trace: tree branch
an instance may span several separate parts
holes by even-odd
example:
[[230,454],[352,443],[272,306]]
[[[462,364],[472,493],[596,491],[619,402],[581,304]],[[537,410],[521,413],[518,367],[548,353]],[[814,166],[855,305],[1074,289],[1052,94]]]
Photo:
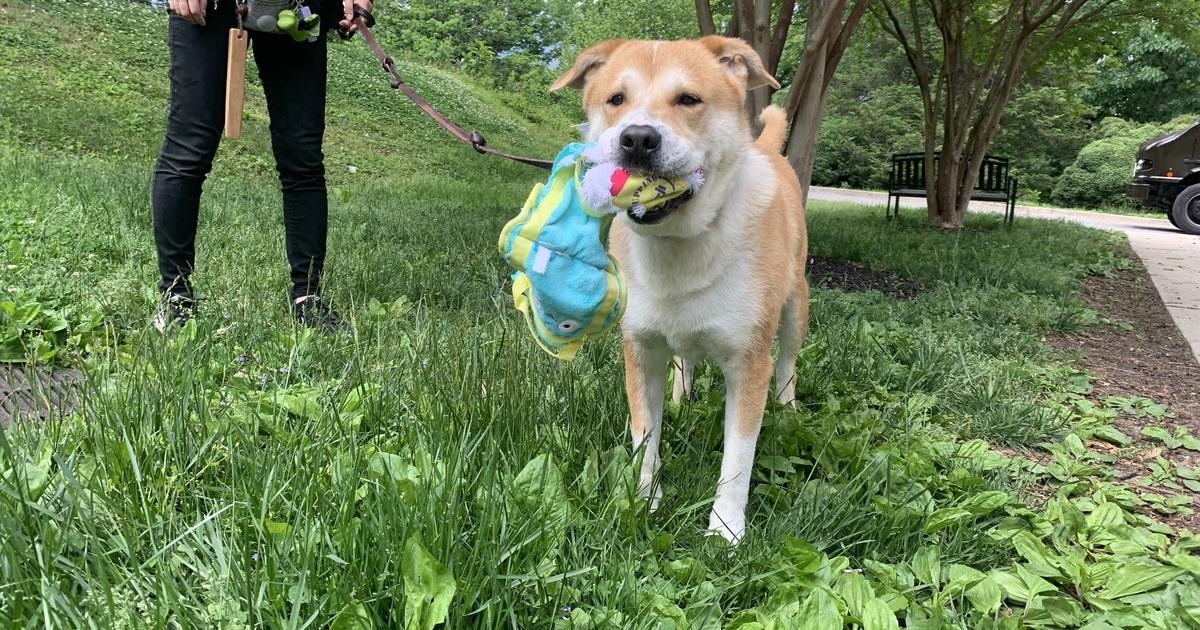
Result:
[[869,4],[869,0],[857,0],[856,4],[852,6],[850,12],[842,26],[837,38],[831,41],[826,56],[825,77],[822,89],[827,90],[837,67],[848,45],[850,38],[855,31]]
[[716,30],[712,12],[711,5],[709,0],[695,0],[696,13],[700,31],[702,36],[712,35],[716,34]]
[[[777,72],[778,66],[783,52],[793,19],[795,7],[795,0],[782,0],[770,44],[770,58],[767,63],[768,72],[773,75]],[[697,2],[703,1],[707,2],[707,0],[697,0]]]

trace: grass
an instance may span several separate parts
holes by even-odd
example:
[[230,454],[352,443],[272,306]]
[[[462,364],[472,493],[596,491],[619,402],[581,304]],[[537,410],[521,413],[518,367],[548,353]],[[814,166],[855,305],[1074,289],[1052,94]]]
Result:
[[[49,346],[57,352],[31,360],[83,366],[88,374],[80,412],[43,423],[17,423],[0,432],[0,624],[15,627],[414,627],[530,628],[896,627],[897,616],[909,627],[1179,627],[1196,617],[1195,538],[1152,521],[1146,500],[1112,481],[1112,471],[1082,440],[1122,441],[1107,410],[1086,405],[1087,377],[1058,362],[1041,337],[1098,320],[1075,296],[1083,277],[1124,267],[1118,237],[1063,223],[1024,221],[1006,230],[995,216],[975,216],[956,234],[927,229],[913,217],[888,224],[879,208],[814,204],[809,217],[813,254],[851,259],[919,279],[930,291],[904,302],[876,293],[813,292],[811,339],[801,354],[797,409],[768,408],[752,493],[749,538],[734,552],[702,533],[717,476],[723,402],[720,373],[700,365],[695,400],[668,409],[664,439],[664,505],[652,515],[635,496],[617,334],[589,344],[574,364],[556,363],[537,350],[507,299],[507,271],[493,241],[539,174],[444,146],[434,132],[387,135],[379,113],[404,111],[363,77],[333,83],[330,163],[363,167],[334,171],[328,290],[355,333],[322,338],[288,322],[279,198],[260,142],[245,141],[226,153],[205,194],[196,280],[202,300],[199,320],[171,338],[149,329],[155,270],[146,198],[161,103],[160,42],[136,27],[161,28],[161,17],[125,4],[54,2],[52,13],[14,3],[0,12],[0,93],[16,114],[0,138],[0,225],[4,226],[0,330],[30,355]],[[464,76],[438,73],[475,96],[454,110],[531,152],[544,149],[518,131],[536,126]],[[47,79],[73,63],[118,68],[129,77],[96,90],[16,78],[42,68]],[[89,119],[70,127],[68,113],[119,103],[142,122],[109,128]],[[39,321],[21,329],[2,318],[5,301],[62,319],[65,329]],[[68,24],[85,13],[103,15],[104,33],[76,38]],[[45,23],[38,56],[16,52]],[[359,67],[345,50],[333,53],[335,69]],[[1141,589],[1112,577],[1122,573],[1146,577]],[[252,108],[249,138],[266,131]],[[130,99],[134,89],[159,94],[160,101]]]

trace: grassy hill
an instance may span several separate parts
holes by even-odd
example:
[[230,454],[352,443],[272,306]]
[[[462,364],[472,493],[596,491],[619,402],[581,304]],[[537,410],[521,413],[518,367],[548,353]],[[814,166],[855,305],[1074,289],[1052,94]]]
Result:
[[[809,212],[812,252],[901,273],[924,287],[914,298],[827,288],[814,290],[811,337],[799,361],[797,409],[769,408],[754,476],[747,540],[735,552],[702,533],[718,473],[723,387],[717,369],[699,366],[696,400],[669,406],[664,424],[664,506],[652,515],[634,494],[618,334],[591,341],[573,364],[556,363],[537,350],[513,308],[495,237],[542,173],[455,146],[391,89],[361,44],[333,45],[328,143],[332,204],[327,293],[353,324],[353,334],[319,336],[289,325],[279,195],[273,176],[261,95],[252,89],[245,137],[225,145],[205,192],[196,279],[202,302],[199,319],[172,337],[148,326],[156,295],[147,188],[166,106],[163,13],[114,0],[0,0],[0,360],[83,367],[88,378],[78,414],[0,429],[0,627],[392,628],[502,628],[615,629],[914,628],[1183,628],[1200,607],[1194,536],[1151,517],[1185,512],[1176,495],[1153,504],[1113,478],[1112,457],[1095,440],[1129,446],[1111,422],[1119,406],[1165,414],[1149,400],[1088,400],[1088,378],[1051,353],[1043,336],[1096,324],[1099,316],[1075,298],[1082,277],[1128,267],[1117,237],[1062,223],[1023,221],[1006,230],[994,216],[972,216],[969,229],[954,234],[926,228],[917,217],[886,223],[880,209],[815,205]],[[466,127],[481,129],[495,145],[547,156],[568,138],[571,103],[495,92],[456,73],[404,61],[401,69],[417,89]]]
[[[149,166],[161,141],[167,95],[166,12],[140,4],[99,0],[54,0],[32,3],[19,1],[0,4],[0,103],[5,137],[58,154],[89,154]],[[385,75],[360,39],[345,44],[334,38],[330,42],[328,152],[328,167],[333,183],[352,183],[348,168],[355,166],[360,180],[381,176],[438,175],[457,177],[468,167],[483,177],[528,179],[527,167],[513,167],[496,160],[481,160],[454,142],[401,95],[392,90]],[[570,136],[569,108],[551,102],[531,103],[521,95],[486,89],[461,74],[405,60],[398,56],[400,74],[421,94],[465,128],[480,130],[493,144],[532,154],[551,152]],[[264,100],[252,60],[247,71],[249,84],[244,138],[223,144],[217,175],[250,173],[266,177],[273,172]]]

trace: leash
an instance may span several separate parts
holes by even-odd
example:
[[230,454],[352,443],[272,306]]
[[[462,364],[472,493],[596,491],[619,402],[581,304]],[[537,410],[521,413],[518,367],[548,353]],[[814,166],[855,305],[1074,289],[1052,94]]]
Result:
[[[504,152],[488,146],[483,135],[476,131],[468,132],[455,124],[418,94],[400,77],[393,60],[382,48],[370,29],[376,23],[373,15],[361,7],[355,5],[354,13],[359,32],[375,56],[391,77],[391,86],[404,94],[427,115],[458,140],[469,145],[479,153],[492,155],[550,171],[553,161],[520,156]],[[353,35],[339,28],[339,35],[344,39],[350,39]]]

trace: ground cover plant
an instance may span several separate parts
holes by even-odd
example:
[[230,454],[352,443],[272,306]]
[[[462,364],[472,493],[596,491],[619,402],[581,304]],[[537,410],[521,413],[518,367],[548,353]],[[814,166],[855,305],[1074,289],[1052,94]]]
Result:
[[[206,193],[200,241],[201,318],[171,337],[149,329],[154,271],[146,190],[162,104],[161,14],[116,2],[5,5],[0,13],[0,90],[6,122],[0,140],[0,337],[6,360],[82,368],[87,376],[78,411],[46,422],[18,422],[0,431],[0,624],[16,627],[657,628],[1190,628],[1200,624],[1200,541],[1158,519],[1192,509],[1190,496],[1155,489],[1195,488],[1197,471],[1167,464],[1145,487],[1118,483],[1112,463],[1133,438],[1112,426],[1116,413],[1153,417],[1171,412],[1144,398],[1091,400],[1089,378],[1054,356],[1042,336],[1089,326],[1114,326],[1075,297],[1082,278],[1128,267],[1118,237],[1067,224],[1028,220],[1005,229],[994,216],[973,216],[959,233],[932,231],[917,217],[886,223],[879,208],[813,204],[809,218],[812,253],[894,272],[922,289],[901,299],[873,291],[814,290],[812,334],[800,360],[797,408],[768,408],[743,546],[733,550],[701,532],[717,478],[723,400],[719,372],[701,365],[694,399],[669,408],[664,425],[664,506],[652,515],[636,496],[617,336],[589,345],[574,364],[555,363],[536,349],[507,298],[507,273],[493,240],[541,173],[490,161],[444,143],[434,128],[375,88],[371,59],[337,48],[331,129],[332,225],[328,291],[353,322],[353,334],[316,337],[287,320],[278,194],[264,141],[230,145]],[[451,100],[437,79],[463,86],[448,108],[527,151],[548,150],[559,140],[528,134],[537,126],[462,76],[443,72],[427,88]],[[1150,431],[1164,448],[1197,449],[1195,436]],[[66,112],[109,110],[113,121],[83,120],[69,128]],[[127,81],[87,86],[57,84],[103,76],[104,67]],[[75,37],[83,17],[104,21],[103,35]],[[132,83],[160,97],[139,101],[118,90]],[[267,133],[255,101],[247,135]],[[395,117],[397,129],[376,120],[381,110]],[[32,39],[44,55],[22,51]]]

